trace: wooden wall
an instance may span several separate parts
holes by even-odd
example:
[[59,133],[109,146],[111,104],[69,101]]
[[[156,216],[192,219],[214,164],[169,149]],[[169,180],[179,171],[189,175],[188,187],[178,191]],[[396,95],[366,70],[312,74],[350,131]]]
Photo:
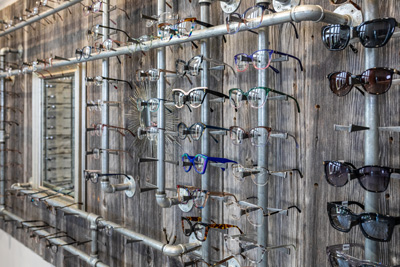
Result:
[[[347,234],[336,231],[330,226],[326,212],[326,202],[348,200],[363,202],[365,192],[355,180],[342,188],[336,188],[327,184],[324,177],[322,161],[342,159],[359,166],[363,166],[364,133],[333,132],[333,124],[349,125],[353,124],[364,125],[364,97],[355,91],[341,98],[331,94],[325,76],[333,71],[345,70],[358,74],[364,70],[364,48],[358,43],[359,54],[353,54],[350,49],[340,52],[330,52],[322,45],[320,35],[321,23],[303,22],[296,24],[300,37],[295,39],[292,27],[288,24],[270,28],[269,38],[270,48],[297,56],[302,60],[304,72],[294,60],[274,64],[281,72],[278,76],[269,70],[269,87],[292,95],[298,99],[302,112],[298,114],[292,101],[270,101],[269,106],[269,124],[275,129],[283,130],[295,135],[300,145],[298,150],[292,140],[273,140],[269,148],[269,170],[298,168],[305,174],[303,179],[296,175],[283,179],[272,179],[267,187],[270,207],[285,208],[294,204],[301,208],[301,214],[290,211],[289,216],[279,215],[268,218],[269,230],[269,244],[274,245],[293,243],[298,249],[289,256],[275,251],[268,254],[269,266],[328,266],[325,249],[327,245],[349,242],[364,243],[364,237],[357,227]],[[168,234],[177,235],[177,243],[189,242],[181,232],[180,217],[198,215],[198,209],[184,215],[178,207],[163,210],[157,205],[153,192],[140,194],[128,199],[124,194],[103,194],[99,184],[88,183],[87,188],[87,211],[95,213],[158,240],[162,240],[164,227]],[[70,8],[71,14],[66,10],[60,12],[63,22],[56,16],[49,18],[51,25],[33,24],[34,29],[27,27],[0,39],[0,47],[23,45],[25,49],[24,62],[52,56],[73,57],[75,49],[89,44],[84,32],[94,24],[101,23],[101,16],[83,16],[81,4]],[[6,147],[19,149],[23,154],[7,153],[8,161],[21,163],[24,167],[7,167],[7,189],[15,182],[27,182],[32,174],[32,145],[31,104],[31,75],[17,76],[14,84],[7,83],[7,89],[21,94],[20,98],[7,97],[7,105],[23,108],[24,114],[8,112],[7,119],[19,121],[20,127],[6,127],[10,137]],[[128,240],[115,233],[111,238],[100,232],[99,245],[100,259],[111,266],[182,266],[178,258],[170,258],[140,243],[126,244]],[[72,235],[81,239],[90,239],[87,223],[72,216],[50,215],[44,207],[35,207],[24,198],[10,197],[6,200],[12,211],[28,220],[40,218],[66,230]],[[127,21],[122,11],[112,11],[111,18],[117,23],[117,27],[125,30],[135,37],[145,34],[155,34],[155,28],[145,28],[138,14],[155,14],[157,1],[113,0],[113,4],[128,11],[131,19]],[[138,174],[137,157],[141,156],[135,149],[134,140],[128,135],[124,139],[111,132],[110,148],[129,148],[135,159],[124,156],[110,156],[110,171],[122,171],[156,184],[156,163],[144,164]],[[227,36],[227,43],[223,42],[221,37],[210,40],[212,58],[233,64],[233,56],[240,52],[251,53],[257,50],[257,36],[248,32]],[[226,103],[212,105],[210,125],[225,127],[237,125],[247,129],[257,125],[257,110],[244,106],[237,113]],[[122,65],[114,58],[110,59],[110,77],[133,80],[136,69],[156,67],[156,51],[148,51],[145,56],[140,53],[120,57]],[[62,252],[55,255],[45,248],[43,242],[38,245],[23,231],[19,230],[11,223],[0,222],[1,227],[56,266],[86,266],[76,258]],[[240,200],[257,194],[257,189],[250,179],[241,184],[236,182],[230,170],[223,172],[214,168],[211,172],[212,190],[234,193]],[[211,156],[230,158],[241,163],[257,163],[257,150],[248,143],[241,146],[233,146],[228,137],[217,137],[219,144],[211,143]],[[247,90],[257,85],[257,73],[251,66],[248,71],[234,76],[229,70],[211,77],[211,89],[228,94],[229,88],[238,87]],[[133,92],[121,85],[118,90],[111,89],[110,100],[121,101],[121,108],[111,108],[110,122],[114,125],[131,125],[135,107],[128,101]],[[380,126],[400,126],[398,86],[393,86],[389,92],[379,97]],[[400,167],[399,147],[400,138],[397,133],[381,133],[380,138],[380,156],[382,165]],[[391,180],[389,188],[380,198],[382,213],[400,217],[399,180]],[[180,168],[166,164],[167,189],[180,184],[201,186],[201,176],[193,172],[187,174]],[[393,265],[400,263],[400,228],[394,230],[392,242],[381,245],[380,258],[383,263]],[[400,63],[398,39],[393,39],[384,47],[379,49],[379,66],[397,68]],[[244,216],[239,222],[231,221],[220,200],[208,202],[212,205],[211,218],[220,223],[236,223],[247,233],[254,233],[257,229],[247,223]],[[167,69],[174,70],[175,58],[186,60],[200,53],[200,49],[194,49],[189,42],[179,47],[167,48]],[[179,145],[168,143],[166,159],[179,160],[181,153],[200,154],[200,143],[184,140]],[[200,17],[200,10],[197,1],[172,0],[173,9],[183,17],[193,16]],[[25,8],[32,8],[33,1],[22,0],[1,11],[0,18],[20,15]],[[400,2],[393,0],[380,2],[381,17],[396,17],[400,10]],[[178,121],[182,121],[189,125],[200,121],[200,109],[190,113],[185,109],[173,111]],[[225,17],[217,3],[212,3],[212,24],[222,24]],[[87,76],[101,75],[101,61],[87,63]],[[101,88],[90,85],[86,87],[88,100],[101,99]],[[318,4],[329,10],[335,10],[327,1],[305,0],[302,4]],[[89,136],[87,149],[101,146],[100,138]],[[156,84],[150,84],[142,94],[156,98]],[[175,81],[173,88],[192,88],[186,79]],[[100,113],[88,113],[88,124],[100,122]],[[99,169],[101,163],[88,156],[88,169]],[[222,235],[214,234],[212,245],[222,248]],[[153,143],[143,156],[156,156],[157,150]],[[239,11],[243,12],[254,1],[245,1]],[[200,77],[192,79],[193,87],[200,86]],[[220,258],[224,256],[222,251],[213,253],[213,257]],[[112,39],[123,40],[124,36],[117,33]],[[89,254],[90,246],[86,245],[82,247]]]

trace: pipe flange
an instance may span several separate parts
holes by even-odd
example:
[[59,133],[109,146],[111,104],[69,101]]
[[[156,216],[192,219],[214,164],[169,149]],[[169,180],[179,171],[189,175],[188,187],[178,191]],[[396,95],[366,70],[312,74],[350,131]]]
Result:
[[228,2],[224,2],[222,1],[220,2],[221,8],[225,14],[226,13],[229,14],[235,12],[239,7],[241,3],[241,0],[232,0]]
[[125,193],[127,197],[133,197],[135,195],[136,191],[136,182],[134,178],[132,176],[128,175],[129,176],[125,178],[124,181],[125,184],[130,184],[129,189],[125,190]]
[[24,51],[24,49],[22,45],[20,44],[17,49],[18,49],[18,50],[17,54],[19,59],[22,59]]
[[237,259],[235,258],[231,258],[231,259],[227,261],[228,265],[228,267],[241,267],[241,266]]
[[287,1],[284,3],[281,2],[283,1],[273,0],[273,7],[275,11],[280,12],[284,11],[289,10],[299,5],[300,5],[300,0],[291,0]]
[[334,13],[345,15],[349,16],[351,19],[349,25],[350,26],[354,27],[360,25],[363,21],[363,15],[361,10],[357,9],[354,5],[349,3],[349,4],[340,5],[337,9],[334,10]]
[[[186,204],[178,204],[179,208],[184,212],[189,212],[193,209],[194,203],[193,204],[193,199],[189,199]],[[186,196],[190,196],[187,190],[183,189],[184,188],[179,188],[179,194],[184,197]]]

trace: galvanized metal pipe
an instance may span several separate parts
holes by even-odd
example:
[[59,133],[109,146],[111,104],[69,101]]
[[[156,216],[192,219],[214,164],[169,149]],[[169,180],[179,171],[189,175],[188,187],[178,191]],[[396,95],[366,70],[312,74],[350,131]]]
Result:
[[[379,152],[379,115],[378,96],[370,94],[365,94],[365,126],[370,128],[365,132],[364,149],[364,161],[365,165],[380,165]],[[365,22],[379,17],[379,0],[363,0],[363,9]],[[365,238],[365,258],[372,261],[377,262],[379,261],[379,243]],[[364,203],[366,212],[379,212],[379,200],[380,194],[365,191],[365,201]],[[375,48],[365,48],[365,69],[373,68],[378,66],[378,54],[379,50]]]
[[[59,238],[52,238],[51,241],[52,244],[58,245],[62,246],[63,250],[67,251],[73,255],[77,256],[78,257],[87,263],[91,266],[100,267],[109,267],[98,259],[91,256],[80,250],[72,245],[65,245],[68,243],[63,240]],[[10,212],[5,209],[2,210],[0,210],[0,214],[1,214],[7,217],[20,223],[26,221],[22,218]],[[44,230],[36,230],[35,233],[40,236],[46,236],[52,233],[50,233]],[[28,227],[34,227],[34,224],[26,222],[23,224]]]
[[[192,41],[211,38],[221,36],[227,34],[227,30],[225,25],[220,25],[210,28],[194,31],[191,37],[186,39],[182,38],[173,38],[169,42],[163,41],[156,41],[148,42],[146,46],[134,45],[117,48],[113,51],[104,51],[100,54],[94,53],[87,59],[82,58],[79,62],[75,57],[68,59],[71,61],[61,61],[53,63],[53,67],[59,67],[73,65],[83,62],[92,61],[135,52],[142,51],[144,47],[151,47],[151,49],[156,49],[162,47],[177,45]],[[273,26],[292,21],[296,22],[307,21],[321,22],[348,25],[351,23],[351,17],[325,10],[320,6],[316,5],[301,5],[290,10],[273,14],[264,15],[264,18],[261,24],[261,27]],[[19,70],[13,70],[10,75],[17,75],[21,73]],[[244,31],[248,30],[245,25],[241,25],[239,31]],[[7,77],[8,73],[6,72],[1,72],[0,77]],[[39,71],[47,68],[41,65],[36,68]],[[31,73],[33,70],[29,70],[25,73]]]
[[[67,207],[64,207],[71,203],[66,201],[61,198],[50,198],[46,200],[48,204],[57,207],[63,207],[63,212],[75,215],[87,221],[91,224],[96,224],[97,226],[108,227],[106,226],[112,227],[114,231],[130,239],[137,240],[141,240],[142,243],[155,249],[160,251],[164,254],[168,256],[179,256],[184,253],[192,250],[197,247],[198,247],[198,243],[190,243],[173,245],[165,244],[161,242],[141,234],[128,229],[116,223],[104,220],[98,215],[91,213],[86,212],[77,208],[71,206]],[[20,190],[21,193],[27,194],[39,191],[37,190],[27,189],[24,183],[22,188],[19,184],[15,184],[10,188]],[[43,192],[35,195],[36,197],[47,196]],[[0,212],[1,215],[1,209]]]
[[[264,224],[257,228],[257,240],[260,245],[267,247],[268,243],[268,220],[264,220]],[[268,185],[264,186],[258,186],[257,190],[258,204],[260,206],[265,210],[267,210],[268,204]],[[258,148],[258,166],[268,169],[268,150],[267,146],[262,146]],[[264,28],[258,31],[258,50],[267,49],[268,39],[268,28]],[[258,110],[258,126],[268,126],[268,104],[266,104]],[[267,73],[266,68],[262,70],[258,70],[258,86],[267,87]],[[258,267],[268,267],[268,253],[265,254],[263,259],[258,265]]]
[[[210,17],[211,1],[199,0],[200,8],[200,20],[207,23],[210,23]],[[210,116],[209,95],[206,95],[201,107],[201,122],[207,125],[210,125]],[[203,60],[201,79],[201,86],[204,87],[210,88],[210,78],[209,61]],[[202,136],[201,143],[201,152],[202,154],[210,156],[209,129],[206,128]],[[211,238],[207,238],[202,245],[202,257],[206,262],[210,262],[211,258]],[[202,190],[210,190],[210,174],[209,172],[210,168],[208,168],[201,178],[201,186]],[[210,58],[210,53],[209,40],[204,38],[201,42],[201,53],[205,58]],[[211,210],[209,202],[202,210],[202,222],[206,223],[210,223],[211,218],[210,217]]]
[[57,13],[65,9],[78,3],[82,2],[82,0],[71,0],[67,2],[58,6],[53,9],[49,9],[48,11],[43,12],[28,19],[22,22],[16,24],[10,28],[1,32],[0,37],[4,36],[24,27],[41,20],[47,17]]

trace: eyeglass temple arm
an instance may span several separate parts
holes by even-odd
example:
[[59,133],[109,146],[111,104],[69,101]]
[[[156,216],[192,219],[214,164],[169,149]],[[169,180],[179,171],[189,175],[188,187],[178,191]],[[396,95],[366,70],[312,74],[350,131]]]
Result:
[[300,59],[292,55],[281,52],[274,50],[273,53],[286,56],[296,59],[299,63],[301,70],[302,72],[303,70],[303,68],[302,63]]
[[235,76],[236,76],[236,72],[233,67],[226,63],[218,60],[216,60],[209,58],[203,56],[202,58],[205,60],[215,64],[220,65],[228,66],[232,71]]
[[282,95],[287,96],[289,98],[293,99],[295,102],[297,107],[298,113],[300,113],[300,109],[299,104],[296,98],[293,97],[287,94],[283,93],[282,92],[271,89],[268,90],[271,92],[272,92]]
[[140,14],[141,18],[141,19],[145,19],[149,20],[158,21],[158,18],[155,18],[151,16],[146,15],[142,13]]
[[[286,132],[278,130],[273,129],[272,131],[275,132],[283,134],[287,134],[287,136],[289,136],[293,138],[295,142],[296,148],[299,148],[299,145],[295,136]],[[282,138],[281,136],[280,138]]]
[[365,209],[364,205],[358,202],[354,201],[337,201],[335,202],[329,202],[331,203],[343,206],[353,205],[357,205],[358,206],[364,210],[365,210]]
[[129,35],[126,31],[116,28],[105,26],[101,25],[97,25],[100,27],[113,30],[122,32],[123,33],[127,36],[129,41],[133,41],[135,40],[131,37]]
[[125,80],[112,78],[104,77],[102,77],[103,79],[111,81],[123,82],[128,84],[131,90],[133,90],[133,86],[132,86],[131,82]]
[[[297,29],[294,23],[292,22],[288,22],[293,26],[295,33],[296,39],[297,39],[299,38]],[[265,8],[268,10],[272,13],[276,13],[278,12],[273,9],[268,7],[269,8]]]

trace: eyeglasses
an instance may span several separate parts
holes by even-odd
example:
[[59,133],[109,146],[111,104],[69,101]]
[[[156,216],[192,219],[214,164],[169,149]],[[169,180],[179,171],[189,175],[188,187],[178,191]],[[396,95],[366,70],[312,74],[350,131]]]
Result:
[[351,27],[347,25],[336,25],[338,24],[324,26],[322,29],[322,39],[324,44],[329,50],[333,51],[337,51],[342,50],[347,47],[351,38],[351,33],[353,33],[354,37],[359,37],[361,43],[364,47],[369,48],[376,48],[381,47],[387,44],[393,34],[396,27],[400,27],[400,24],[393,18],[379,18],[361,23],[358,27]]
[[224,70],[225,66],[230,68],[234,74],[235,76],[236,74],[233,68],[233,67],[228,64],[221,61],[209,58],[207,58],[202,55],[199,55],[192,58],[187,62],[183,60],[180,59],[176,60],[175,64],[176,68],[176,74],[181,77],[186,76],[184,75],[198,76],[200,73],[203,61],[204,60],[217,65],[217,66],[209,68],[211,69],[209,70]]
[[[343,96],[347,95],[356,84],[360,84],[367,93],[377,95],[383,94],[387,92],[390,88],[392,83],[393,74],[400,74],[399,70],[388,68],[372,68],[365,71],[359,75],[354,75],[348,72],[334,72],[328,75],[327,77],[329,81],[330,88],[333,93],[339,96]],[[360,89],[359,91],[364,94]]]
[[224,99],[228,99],[230,98],[226,95],[222,93],[211,90],[210,90],[206,87],[197,87],[187,91],[187,92],[181,89],[172,89],[172,95],[174,103],[176,108],[181,108],[188,104],[193,108],[197,108],[201,106],[202,105],[207,94],[210,94]]
[[[226,27],[228,34],[235,34],[239,31],[240,25],[243,22],[248,29],[255,29],[260,27],[262,22],[265,11],[268,11],[272,13],[276,13],[276,11],[270,8],[269,9],[269,4],[258,4],[249,8],[242,14],[236,13],[232,13],[227,16],[225,20]],[[296,28],[294,24],[290,22],[294,29],[296,38],[298,39],[298,33]]]
[[[129,89],[133,90],[133,86],[132,86],[131,82],[125,80],[112,78],[100,76],[97,76],[93,78],[91,77],[86,77],[86,82],[93,82],[98,86],[102,85],[104,81],[106,82],[113,83],[117,83],[121,82],[126,84],[131,88]],[[116,90],[118,87],[114,86]]]
[[119,48],[118,47],[127,45],[127,43],[124,43],[116,40],[110,39],[106,39],[105,41],[101,42],[96,42],[94,46],[95,50],[99,55],[102,51],[106,50],[107,51],[115,51],[115,48]]
[[77,60],[79,61],[83,58],[86,59],[90,58],[92,52],[92,48],[94,48],[91,46],[87,46],[83,47],[83,49],[76,49],[75,54]]
[[93,155],[95,159],[99,159],[100,157],[100,153],[105,153],[114,154],[123,153],[127,154],[130,158],[134,158],[133,157],[129,152],[125,150],[115,149],[109,149],[97,148],[93,148],[92,150],[87,152],[87,155],[93,154]]
[[[103,4],[108,5],[108,4],[102,1],[94,0],[92,0],[92,4],[88,6],[84,5],[81,3],[83,6],[83,12],[86,16],[90,14],[90,13],[94,13],[103,12],[101,9]],[[130,21],[130,18],[127,12],[123,9],[116,7],[118,6],[113,6],[111,4],[109,9],[117,9],[123,12]],[[116,24],[115,22],[114,24]]]
[[264,69],[271,67],[277,74],[279,71],[271,66],[270,65],[272,58],[272,54],[276,54],[278,55],[290,57],[298,61],[301,71],[303,71],[303,67],[300,59],[292,55],[281,52],[275,50],[267,49],[263,49],[254,52],[250,55],[243,53],[235,54],[234,59],[235,64],[237,72],[244,72],[249,68],[249,64],[252,64],[254,68],[259,70]]
[[325,177],[328,183],[332,185],[337,187],[341,187],[347,184],[349,180],[357,179],[362,187],[366,190],[370,192],[380,193],[386,191],[390,181],[390,177],[392,173],[400,173],[400,169],[378,166],[365,166],[357,169],[353,164],[346,162],[328,161],[324,161]]
[[161,128],[153,127],[138,127],[137,134],[139,140],[143,140],[146,136],[147,137],[149,141],[157,141],[158,139],[158,130]]
[[283,174],[285,178],[287,173],[297,172],[300,176],[303,179],[303,175],[300,170],[296,169],[287,170],[279,171],[270,171],[267,169],[263,167],[255,167],[247,168],[239,164],[233,164],[231,165],[233,176],[240,182],[244,182],[245,178],[250,176],[254,184],[258,186],[265,186],[268,182],[272,176],[283,176],[280,174]]
[[255,241],[251,240],[244,235],[233,236],[225,235],[224,236],[225,245],[230,254],[237,256],[241,255],[243,257],[253,263],[259,263],[263,261],[264,254],[272,250],[276,250],[283,249],[288,250],[292,247],[295,251],[296,249],[295,245],[290,244],[277,246],[273,246],[265,247],[256,243]]
[[84,170],[85,181],[89,181],[89,180],[93,183],[97,183],[99,177],[108,177],[119,176],[123,176],[129,179],[131,179],[127,174],[121,173],[99,173],[102,171],[98,170]]
[[150,112],[154,112],[158,111],[160,105],[160,101],[172,102],[172,101],[164,99],[158,98],[150,98],[150,99],[146,101],[140,98],[138,98],[137,101],[137,107],[138,111],[143,111],[146,107]]
[[211,192],[207,190],[202,190],[199,188],[191,186],[177,185],[178,200],[183,204],[187,204],[188,200],[192,199],[194,204],[196,208],[204,208],[206,204],[209,197],[210,196],[222,197],[231,196],[237,201],[236,196],[230,193],[222,192]]
[[[201,222],[201,217],[181,217],[182,227],[183,232],[185,236],[190,236],[193,232],[195,235],[196,239],[202,242],[204,242],[206,239],[210,228],[219,229],[223,229],[221,230],[232,228],[237,228],[241,235],[244,232],[237,226],[229,224],[218,224],[214,223],[210,224],[204,223]],[[193,225],[192,222],[197,222]]]
[[[183,169],[184,167],[185,172],[189,172],[193,166],[196,172],[200,174],[204,174],[207,168],[208,162],[210,161],[212,162],[225,164],[230,163],[238,163],[234,161],[226,158],[209,157],[202,154],[198,154],[195,156],[191,156],[186,153],[182,155]],[[223,167],[219,167],[224,171],[225,171],[225,165]]]
[[267,100],[270,92],[276,93],[287,97],[294,100],[296,104],[298,113],[300,113],[300,108],[297,100],[293,97],[284,93],[269,88],[263,87],[255,87],[246,92],[239,88],[233,88],[229,90],[229,98],[231,105],[235,108],[240,108],[243,101],[247,101],[251,107],[255,108],[259,108],[263,107]]
[[231,140],[233,144],[237,145],[242,144],[243,140],[247,138],[250,138],[252,145],[257,146],[263,146],[267,145],[270,135],[272,131],[272,128],[263,126],[255,127],[247,131],[240,127],[236,126],[232,126],[229,128],[230,136]]
[[393,266],[385,265],[381,263],[374,262],[367,260],[361,260],[348,254],[350,249],[354,248],[358,248],[364,251],[364,246],[359,244],[353,243],[343,244],[334,245],[326,247],[326,252],[328,256],[330,265],[332,267],[340,266],[347,267],[399,267],[400,265]]
[[95,133],[99,136],[101,136],[103,131],[105,128],[106,127],[113,129],[116,129],[121,135],[125,136],[124,131],[129,132],[133,137],[137,137],[136,136],[132,131],[127,128],[123,127],[110,125],[106,124],[99,123],[97,124],[93,124],[93,126]]
[[138,70],[136,71],[135,80],[138,82],[142,82],[147,80],[153,82],[158,81],[160,76],[161,71],[162,72],[171,73],[175,74],[175,72],[173,71],[162,69],[150,69],[146,71],[142,70]]
[[263,208],[257,205],[246,203],[246,205],[243,205],[243,202],[239,202],[235,200],[230,199],[225,203],[225,207],[227,208],[231,218],[235,220],[240,220],[241,216],[246,215],[247,220],[252,226],[259,227],[263,225],[264,219],[266,217],[273,216],[271,215],[286,213],[288,216],[288,211],[294,208],[301,214],[301,210],[296,206],[291,206],[286,209],[268,208],[267,207],[268,213],[265,212]]
[[396,225],[400,225],[400,217],[395,217],[374,213],[368,213],[354,214],[346,205],[356,205],[364,210],[364,205],[357,202],[349,201],[347,202],[327,202],[327,208],[328,214],[331,225],[337,230],[344,232],[349,232],[353,226],[360,225],[360,228],[365,237],[372,240],[382,242],[389,242],[392,236],[393,230]]
[[199,140],[203,134],[206,128],[218,130],[229,131],[229,129],[214,126],[206,125],[202,123],[198,123],[192,124],[189,128],[186,124],[182,122],[180,123],[179,123],[177,127],[178,133],[178,137],[182,140],[186,139],[189,135],[191,136],[193,140]]
[[226,258],[212,264],[209,263],[202,259],[198,259],[192,260],[188,262],[183,262],[183,258],[182,261],[183,265],[184,263],[184,267],[193,266],[197,267],[201,267],[203,265],[198,265],[198,263],[202,264],[206,264],[208,267],[212,267],[219,266],[224,263],[234,258],[234,256],[230,256]]
[[163,12],[159,15],[154,15],[150,16],[143,14],[141,14],[141,18],[146,20],[146,27],[150,27],[156,24],[164,22],[171,22],[177,19],[178,18],[178,14],[171,12]]

